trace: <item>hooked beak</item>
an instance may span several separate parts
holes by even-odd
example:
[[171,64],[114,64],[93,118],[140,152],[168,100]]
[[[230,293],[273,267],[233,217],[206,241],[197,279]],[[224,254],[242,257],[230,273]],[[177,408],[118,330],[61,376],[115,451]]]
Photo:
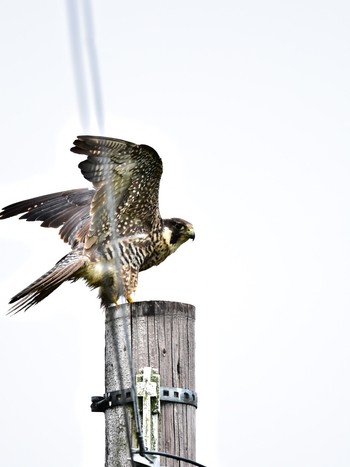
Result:
[[194,240],[195,238],[195,232],[193,228],[191,228],[188,233],[188,238]]

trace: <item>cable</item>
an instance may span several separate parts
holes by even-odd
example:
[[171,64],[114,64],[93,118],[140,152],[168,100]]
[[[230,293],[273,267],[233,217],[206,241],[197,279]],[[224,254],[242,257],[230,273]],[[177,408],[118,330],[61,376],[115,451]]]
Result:
[[[85,46],[90,73],[84,73],[82,37],[79,26],[78,4],[76,0],[66,0],[70,34],[72,57],[81,123],[84,127],[88,126],[90,118],[87,80],[85,76],[89,76],[91,80],[93,100],[93,107],[100,133],[103,133],[104,119],[103,103],[97,53],[94,38],[93,16],[90,0],[83,0],[83,23]],[[109,214],[108,219],[112,233],[111,246],[115,263],[114,284],[118,284],[117,295],[125,297],[122,281],[118,281],[122,271],[120,254],[118,245],[117,230],[115,215],[117,208],[113,194],[113,187],[108,176],[108,164],[104,164],[103,168],[106,182],[104,186],[106,206]],[[136,391],[136,383],[131,352],[131,342],[125,316],[122,319],[127,351],[128,363],[133,394],[133,407],[136,430],[140,450],[143,454],[145,450]],[[111,326],[111,331],[116,357],[118,377],[122,388],[124,388],[123,376],[118,349],[119,343],[115,335],[115,330]],[[129,421],[125,403],[123,408],[128,444],[132,466],[134,467]],[[115,307],[112,303],[108,308]]]
[[[179,456],[171,454],[165,453],[166,452],[150,451],[146,450],[146,453],[152,455],[160,456],[169,458],[181,461],[192,464],[193,465],[199,467],[205,467],[204,465],[192,460]],[[139,454],[142,456],[143,454],[139,449],[138,451],[134,451],[134,454]]]

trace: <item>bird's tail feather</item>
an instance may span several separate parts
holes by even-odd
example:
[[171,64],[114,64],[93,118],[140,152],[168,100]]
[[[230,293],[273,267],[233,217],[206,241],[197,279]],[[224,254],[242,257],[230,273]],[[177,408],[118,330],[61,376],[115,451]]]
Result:
[[9,314],[15,314],[21,311],[25,311],[32,306],[40,302],[61,285],[64,281],[77,279],[76,272],[85,264],[85,257],[73,251],[56,263],[54,267],[27,287],[13,297],[9,303],[14,305],[9,309]]

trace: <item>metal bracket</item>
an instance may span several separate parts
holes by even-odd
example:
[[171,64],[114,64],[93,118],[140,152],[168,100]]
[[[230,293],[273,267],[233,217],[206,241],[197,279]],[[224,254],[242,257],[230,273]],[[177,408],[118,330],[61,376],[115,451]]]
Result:
[[[103,412],[109,408],[126,404],[133,401],[131,388],[123,390],[118,390],[109,392],[103,396],[93,396],[91,399],[92,402],[91,407],[92,412]],[[159,390],[160,394],[159,401],[164,402],[179,403],[191,405],[197,408],[198,404],[198,398],[196,392],[186,388],[177,388],[160,386]]]

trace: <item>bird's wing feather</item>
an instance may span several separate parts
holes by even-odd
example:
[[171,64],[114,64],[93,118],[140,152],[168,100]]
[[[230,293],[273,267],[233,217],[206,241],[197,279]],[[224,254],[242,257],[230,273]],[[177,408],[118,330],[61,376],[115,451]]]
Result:
[[26,310],[32,306],[38,303],[49,295],[65,281],[69,279],[72,280],[76,280],[75,274],[83,267],[86,260],[81,254],[73,251],[57,262],[55,266],[42,276],[27,287],[17,294],[10,300],[10,304],[14,304],[9,311],[9,313],[16,313],[22,310]]
[[154,149],[145,145],[138,145],[122,140],[104,137],[86,136],[78,136],[71,151],[75,153],[88,155],[86,159],[79,164],[83,176],[93,184],[96,191],[91,204],[91,221],[89,233],[86,242],[86,248],[90,247],[97,241],[102,243],[108,240],[113,229],[111,225],[114,221],[118,235],[130,235],[141,232],[155,224],[159,218],[158,198],[159,186],[162,171],[162,161]]
[[4,219],[24,213],[20,218],[29,221],[42,221],[41,226],[57,228],[62,226],[60,233],[61,238],[72,245],[77,241],[81,241],[81,231],[87,232],[90,221],[89,211],[92,198],[94,194],[94,190],[84,189],[74,189],[76,190],[63,191],[33,198],[18,202],[5,207],[0,214],[0,219]]

